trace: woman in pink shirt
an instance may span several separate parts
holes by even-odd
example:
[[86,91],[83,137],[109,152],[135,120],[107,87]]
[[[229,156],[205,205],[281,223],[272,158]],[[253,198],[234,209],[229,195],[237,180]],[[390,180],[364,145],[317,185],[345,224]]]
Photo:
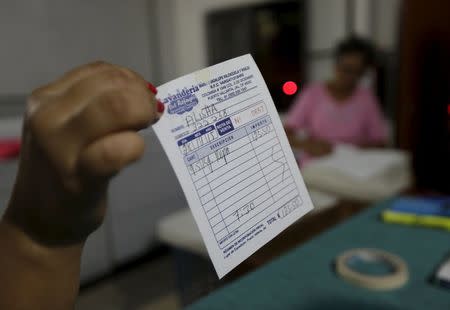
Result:
[[[341,143],[351,144],[362,147],[376,147],[385,145],[387,141],[387,127],[377,100],[370,90],[359,86],[359,81],[371,64],[373,57],[373,50],[369,43],[361,39],[351,38],[340,43],[336,50],[335,74],[332,80],[307,86],[295,101],[288,114],[285,126],[291,145],[304,151],[307,157],[314,156],[322,156],[331,152],[334,144]],[[300,131],[304,133],[300,139],[298,134]]]

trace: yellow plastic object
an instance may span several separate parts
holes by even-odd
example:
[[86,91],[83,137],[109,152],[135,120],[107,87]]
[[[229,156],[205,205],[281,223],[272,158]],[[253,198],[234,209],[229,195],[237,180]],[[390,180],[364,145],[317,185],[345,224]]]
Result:
[[391,211],[387,210],[382,212],[382,217],[383,221],[393,223],[408,225],[415,225],[448,230],[450,231],[450,217],[437,216],[423,215],[419,215],[408,213]]

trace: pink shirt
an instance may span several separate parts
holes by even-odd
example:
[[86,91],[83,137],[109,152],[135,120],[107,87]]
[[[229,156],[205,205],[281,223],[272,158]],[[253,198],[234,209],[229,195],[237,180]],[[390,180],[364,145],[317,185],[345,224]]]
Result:
[[358,144],[370,142],[386,142],[388,133],[387,126],[379,107],[377,100],[370,90],[363,88],[356,89],[353,94],[342,103],[338,103],[328,92],[326,85],[322,84],[315,84],[306,87],[296,99],[288,114],[285,125],[288,128],[294,130],[305,130],[310,136],[324,140],[333,143],[341,143]]

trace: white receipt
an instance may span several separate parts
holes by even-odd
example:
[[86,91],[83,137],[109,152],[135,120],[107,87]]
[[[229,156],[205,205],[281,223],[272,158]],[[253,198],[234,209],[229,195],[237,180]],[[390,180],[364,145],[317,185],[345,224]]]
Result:
[[202,236],[218,276],[222,277],[291,224],[313,208],[312,204],[268,89],[251,55],[245,55],[176,79],[159,87],[158,96],[165,106],[165,113],[153,127],[173,167]]

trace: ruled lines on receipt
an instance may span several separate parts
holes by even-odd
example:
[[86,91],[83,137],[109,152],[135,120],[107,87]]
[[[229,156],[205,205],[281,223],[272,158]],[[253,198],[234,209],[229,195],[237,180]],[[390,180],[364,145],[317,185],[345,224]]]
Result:
[[195,72],[158,87],[160,99],[166,106],[166,112],[159,122],[153,126],[156,133],[167,154],[179,180],[219,277],[224,275],[291,224],[312,209],[312,205],[272,100],[260,73],[250,54],[207,68],[209,80],[198,82]]

